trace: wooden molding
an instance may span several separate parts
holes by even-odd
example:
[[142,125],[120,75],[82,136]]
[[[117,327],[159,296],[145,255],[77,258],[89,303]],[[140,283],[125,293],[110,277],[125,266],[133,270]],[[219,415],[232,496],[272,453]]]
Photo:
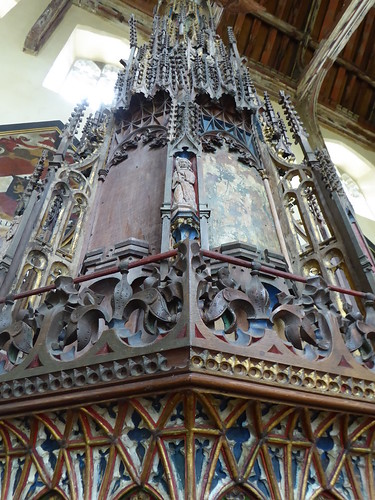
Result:
[[72,0],[52,0],[34,24],[26,37],[24,44],[23,51],[30,54],[37,55],[40,50],[52,34],[61,21],[72,4]]

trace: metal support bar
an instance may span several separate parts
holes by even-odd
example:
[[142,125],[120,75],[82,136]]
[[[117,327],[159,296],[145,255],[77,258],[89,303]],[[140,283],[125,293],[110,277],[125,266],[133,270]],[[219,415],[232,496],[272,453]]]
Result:
[[[234,257],[227,256],[220,253],[206,250],[201,250],[201,254],[205,257],[212,259],[247,268],[254,269],[275,276],[303,283],[307,283],[308,279],[302,276],[268,267],[253,261],[248,261]],[[166,252],[146,257],[129,263],[128,269],[139,267],[148,264],[162,261],[177,255],[177,249]],[[107,269],[74,278],[72,283],[76,284],[92,280],[98,278],[121,272],[121,265],[119,266],[113,266]],[[48,292],[56,289],[56,284],[34,289],[10,296],[0,298],[0,305],[9,300],[16,300]],[[373,300],[373,294],[365,292],[338,287],[328,284],[328,288],[332,291],[366,299]]]

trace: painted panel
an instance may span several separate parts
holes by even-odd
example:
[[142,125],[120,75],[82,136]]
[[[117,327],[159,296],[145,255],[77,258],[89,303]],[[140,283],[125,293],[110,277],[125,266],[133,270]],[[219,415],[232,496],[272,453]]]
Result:
[[223,149],[219,149],[214,153],[204,154],[202,160],[205,188],[211,214],[209,222],[209,237],[210,247],[214,248],[228,242],[239,241],[255,245],[261,250],[267,249],[273,252],[280,253],[276,232],[264,187],[260,176],[256,170],[240,163],[233,154]]

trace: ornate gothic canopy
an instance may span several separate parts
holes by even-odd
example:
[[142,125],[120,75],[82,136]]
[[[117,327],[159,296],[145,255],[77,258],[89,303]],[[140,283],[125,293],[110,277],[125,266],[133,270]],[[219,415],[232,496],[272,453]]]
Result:
[[[344,2],[335,0],[298,1],[294,0],[227,0],[215,3],[213,10],[219,33],[226,42],[226,27],[231,25],[237,38],[239,53],[247,58],[255,82],[262,89],[266,88],[276,98],[280,84],[299,99],[311,100],[311,109],[317,99],[319,120],[340,129],[343,133],[372,146],[375,134],[374,92],[375,86],[374,49],[375,11],[373,0],[353,0]],[[36,52],[55,28],[61,17],[72,3],[114,22],[126,26],[131,14],[135,14],[140,35],[147,37],[151,32],[153,12],[157,5],[157,0],[73,0],[54,1],[50,4],[47,16],[42,16],[31,30],[25,42],[25,50]]]

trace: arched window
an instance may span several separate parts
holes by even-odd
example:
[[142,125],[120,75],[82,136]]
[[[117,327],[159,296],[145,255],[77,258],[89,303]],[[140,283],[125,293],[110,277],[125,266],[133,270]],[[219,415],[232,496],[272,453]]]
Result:
[[345,191],[354,209],[356,214],[370,220],[375,221],[375,195],[374,166],[365,158],[358,153],[347,146],[334,140],[326,140],[326,145],[332,160],[337,169]]
[[114,88],[117,78],[119,69],[115,66],[111,64],[106,64],[87,59],[77,59],[73,64],[68,74],[65,79],[64,84],[60,92],[67,100],[73,103],[78,102],[86,98],[90,103],[93,108],[97,108],[100,103],[109,104],[112,102],[114,95]]
[[68,100],[74,103],[87,98],[92,109],[96,109],[100,103],[110,104],[112,100],[117,74],[120,68],[118,61],[122,58],[126,58],[130,51],[129,43],[125,40],[108,34],[96,32],[93,28],[77,25],[56,59],[43,82],[44,87],[62,95]]

